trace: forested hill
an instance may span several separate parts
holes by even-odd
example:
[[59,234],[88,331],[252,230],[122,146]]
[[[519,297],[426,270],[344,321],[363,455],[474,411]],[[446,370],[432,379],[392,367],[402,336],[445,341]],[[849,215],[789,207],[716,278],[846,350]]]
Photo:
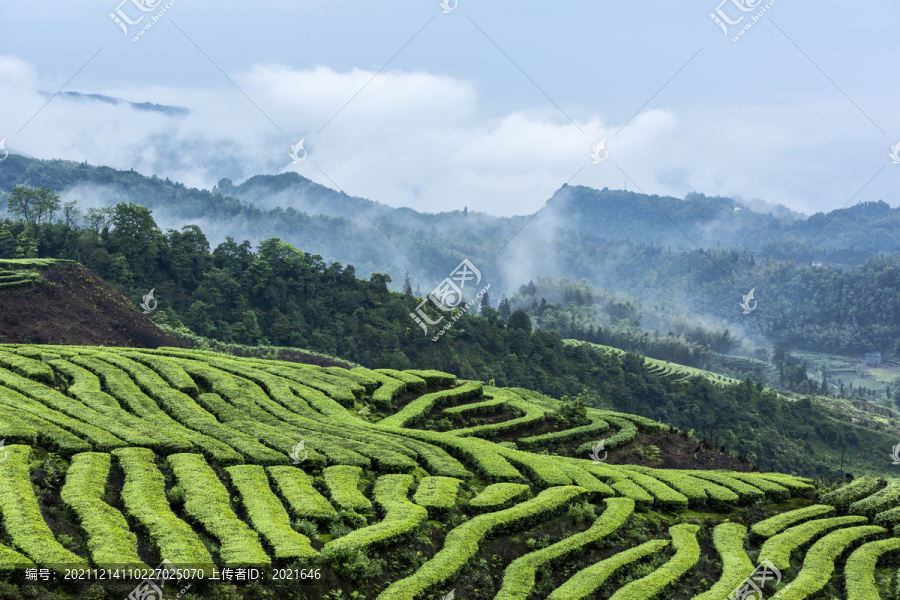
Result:
[[[854,425],[849,415],[817,400],[788,401],[750,380],[741,383],[648,362],[636,354],[620,354],[599,346],[567,343],[553,331],[535,330],[523,310],[507,316],[485,305],[479,314],[464,314],[434,343],[409,316],[422,301],[412,295],[388,291],[385,276],[357,279],[353,267],[327,263],[278,240],[267,240],[255,252],[248,244],[224,243],[210,253],[198,228],[155,234],[146,208],[124,205],[119,208],[122,225],[94,240],[86,232],[77,250],[86,257],[107,256],[110,272],[117,272],[117,283],[134,301],[133,313],[139,317],[138,305],[152,285],[157,303],[150,318],[185,332],[184,323],[200,334],[253,345],[271,343],[324,352],[374,368],[439,368],[462,378],[536,390],[556,398],[580,398],[586,405],[658,419],[721,444],[765,468],[829,477],[839,477],[841,468],[853,472],[881,472],[881,457],[851,452],[840,462],[844,448],[888,448],[900,431],[893,420]],[[54,283],[41,279],[0,293],[11,306],[27,303]],[[94,320],[96,314],[60,315],[58,319]],[[83,295],[86,280],[71,283]],[[62,344],[78,343],[77,339],[54,339]],[[27,343],[32,339],[18,338],[5,341]]]
[[213,190],[200,190],[154,176],[58,160],[46,161],[11,154],[0,169],[0,193],[7,193],[18,185],[51,187],[66,200],[80,200],[82,207],[110,206],[125,200],[150,207],[161,224],[197,222],[219,243],[228,235],[256,243],[274,236],[331,260],[355,265],[360,274],[389,273],[397,283],[408,270],[424,290],[443,278],[460,251],[489,274],[497,289],[510,289],[533,277],[548,276],[588,280],[597,286],[618,287],[619,259],[648,244],[672,250],[723,247],[781,260],[794,260],[803,265],[816,260],[841,266],[861,263],[872,253],[893,253],[900,247],[900,208],[892,209],[884,202],[864,202],[844,210],[804,217],[783,207],[691,194],[684,199],[563,185],[536,215],[500,218],[483,213],[488,207],[469,206],[468,210],[426,215],[407,208],[398,209],[326,188],[295,173],[252,177],[238,186],[223,178]]

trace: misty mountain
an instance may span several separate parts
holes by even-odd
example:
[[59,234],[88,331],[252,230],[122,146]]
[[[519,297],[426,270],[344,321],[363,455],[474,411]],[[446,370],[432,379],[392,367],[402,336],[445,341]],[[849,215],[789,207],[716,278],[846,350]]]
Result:
[[[586,279],[594,285],[667,298],[673,293],[664,281],[684,253],[713,248],[733,250],[742,255],[808,264],[814,260],[838,267],[859,264],[875,253],[893,253],[900,245],[900,211],[883,202],[862,203],[841,211],[804,217],[783,208],[691,193],[684,199],[646,195],[634,192],[563,185],[534,216],[495,217],[473,210],[428,214],[405,208],[396,208],[326,188],[294,172],[273,176],[257,175],[238,185],[225,178],[212,190],[201,190],[159,177],[66,161],[34,160],[12,154],[0,169],[0,192],[7,192],[17,185],[53,187],[65,201],[77,201],[82,209],[132,202],[150,207],[161,227],[178,229],[190,223],[201,225],[213,246],[230,237],[255,243],[275,236],[326,260],[355,265],[360,276],[378,272],[391,275],[393,289],[400,289],[408,271],[413,287],[427,293],[464,258],[470,259],[497,290],[511,291],[534,277]],[[657,285],[642,281],[634,269],[660,269]],[[751,208],[773,208],[766,214]]]
[[48,99],[56,95],[63,97],[70,100],[88,102],[96,102],[115,105],[127,105],[136,110],[162,113],[168,116],[183,116],[188,114],[190,110],[183,107],[173,106],[144,102],[138,103],[132,102],[119,98],[98,94],[85,94],[70,91],[54,94],[42,91],[39,94]]

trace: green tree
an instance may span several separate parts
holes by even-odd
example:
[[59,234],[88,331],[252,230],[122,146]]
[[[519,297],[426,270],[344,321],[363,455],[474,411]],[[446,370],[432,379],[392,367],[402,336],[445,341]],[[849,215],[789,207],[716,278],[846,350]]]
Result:
[[81,215],[81,211],[77,206],[77,201],[64,202],[62,206],[63,216],[63,220],[66,227],[71,228],[76,227]]
[[164,245],[164,237],[152,217],[151,211],[146,207],[130,203],[119,203],[113,209],[111,223],[113,228],[110,233],[110,242],[115,252],[121,253],[125,257],[133,272],[139,273],[145,277],[152,276],[156,270],[156,261]]
[[491,308],[490,304],[489,295],[486,291],[482,296],[480,303],[480,311],[482,315],[486,315],[487,311]]
[[507,328],[510,330],[521,330],[531,334],[532,328],[531,320],[527,313],[523,309],[518,309],[512,313],[507,322]]
[[38,245],[30,227],[27,227],[17,236],[16,241],[17,245],[15,251],[15,258],[37,258],[38,254]]
[[17,244],[15,238],[12,234],[8,223],[4,222],[0,230],[0,258],[14,258]]
[[507,321],[511,315],[511,310],[509,301],[504,295],[500,301],[498,307],[499,312],[501,317],[504,321]]
[[109,207],[104,207],[102,208],[89,208],[84,219],[87,223],[90,230],[94,232],[99,237],[102,231],[107,228],[110,224],[113,212],[113,209]]
[[59,197],[53,193],[51,188],[44,186],[35,189],[20,185],[13,189],[8,198],[8,211],[24,220],[29,227],[35,229],[42,224],[50,223],[60,207]]

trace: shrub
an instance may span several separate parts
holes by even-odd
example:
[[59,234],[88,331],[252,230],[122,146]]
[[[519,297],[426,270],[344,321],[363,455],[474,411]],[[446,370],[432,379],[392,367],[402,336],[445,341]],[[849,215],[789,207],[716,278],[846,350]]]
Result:
[[321,371],[331,374],[350,379],[363,386],[367,392],[372,392],[378,387],[379,382],[375,379],[366,375],[362,368],[356,369],[346,369],[339,367],[323,367]]
[[[71,356],[71,362],[81,365],[99,376],[109,393],[136,415],[170,431],[172,435],[179,436],[189,441],[209,458],[214,458],[219,462],[238,462],[242,459],[235,450],[218,440],[191,429],[174,419],[161,409],[154,400],[144,393],[125,371],[96,357]],[[115,356],[110,353],[100,353],[96,355],[115,360]]]
[[273,550],[275,558],[279,560],[313,558],[319,554],[312,547],[309,538],[293,530],[290,523],[290,517],[281,502],[271,489],[263,467],[256,465],[241,465],[225,468],[241,499],[242,504],[253,527],[264,539]]
[[[36,438],[48,448],[61,454],[68,455],[91,450],[92,445],[59,426],[32,413],[15,409],[3,403],[0,398],[0,408],[3,412],[4,416],[1,428],[6,427],[0,435],[12,442],[16,442],[33,444],[35,440],[28,440],[25,436],[33,431]],[[17,393],[5,389],[1,394],[7,394],[14,399]]]
[[152,450],[140,448],[125,448],[113,450],[113,456],[117,459],[125,474],[125,480],[122,491],[122,500],[128,516],[144,529],[158,550],[160,555],[177,564],[212,565],[213,561],[203,544],[188,524],[175,516],[166,498],[164,478],[155,465]]
[[[81,418],[91,419],[93,411],[81,405],[84,410],[78,409],[78,403],[55,391],[6,371],[0,368],[0,384],[18,383],[22,393],[11,388],[16,386],[5,387],[0,395],[0,405],[3,405],[3,409],[12,408],[58,426],[90,442],[95,449],[106,450],[127,446],[129,444],[96,425],[83,422]],[[80,418],[72,416],[56,407],[66,408],[68,412],[80,415]],[[101,415],[95,415],[100,421],[104,421]],[[30,398],[29,391],[36,395]]]
[[[553,457],[525,452],[513,449],[497,446],[496,452],[517,466],[521,467],[531,476],[531,480],[541,487],[550,487],[560,485],[570,485],[572,481],[561,466],[561,461]],[[487,443],[479,440],[479,444],[486,447]]]
[[[5,460],[0,461],[0,512],[5,531],[12,540],[12,544],[36,563],[43,565],[62,565],[85,568],[87,564],[85,560],[66,549],[58,542],[44,520],[32,487],[30,478],[29,459],[31,452],[30,447],[19,445],[4,446]],[[15,564],[23,564],[20,557],[13,553],[3,552],[2,560],[11,561]]]
[[377,382],[379,386],[372,392],[372,401],[378,408],[385,409],[390,408],[393,398],[406,391],[407,387],[404,382],[384,374],[361,367],[358,367],[351,370],[351,372],[367,377]]
[[703,471],[697,470],[690,473],[697,478],[709,481],[733,491],[738,495],[740,504],[750,504],[761,501],[765,498],[765,493],[759,488],[746,482],[747,481],[733,477],[731,472]]
[[847,516],[813,520],[791,527],[767,540],[763,545],[759,554],[759,563],[766,557],[779,569],[785,569],[789,566],[791,553],[817,536],[831,529],[852,525],[856,525],[867,522],[867,518],[860,516]]
[[651,475],[647,475],[634,471],[622,469],[623,473],[648,492],[654,497],[654,505],[658,506],[660,510],[669,511],[686,509],[688,506],[688,500],[684,495],[671,488]]
[[295,517],[319,520],[329,519],[337,513],[327,499],[318,492],[312,485],[312,478],[302,471],[294,467],[284,466],[267,467],[268,473],[274,483],[276,489],[288,504],[288,509]]
[[852,504],[874,493],[878,486],[878,479],[873,477],[860,477],[855,479],[850,483],[834,491],[821,495],[819,500],[824,504],[834,506],[838,511],[843,512],[847,510]]
[[4,367],[23,377],[42,383],[52,384],[54,380],[53,372],[51,368],[40,360],[36,360],[19,355],[0,350],[0,366]]
[[523,484],[507,483],[497,483],[488,486],[469,502],[469,506],[481,511],[492,511],[507,508],[529,491],[529,487]]
[[448,387],[454,385],[456,378],[454,375],[434,370],[405,370],[403,373],[424,379],[429,387]]
[[126,357],[151,367],[155,371],[173,388],[186,394],[195,395],[199,394],[199,390],[193,379],[173,360],[169,358],[140,352],[125,352],[121,354]]
[[679,471],[659,469],[654,469],[633,465],[629,465],[628,470],[652,476],[669,485],[687,498],[690,506],[695,507],[705,505],[708,497],[703,486],[698,479],[689,476]]
[[788,527],[800,522],[820,517],[834,512],[835,509],[831,506],[823,505],[814,505],[803,508],[778,514],[768,519],[755,523],[751,528],[751,532],[755,537],[764,538],[769,538]]
[[781,600],[801,600],[813,596],[827,585],[834,571],[835,563],[842,553],[863,537],[880,534],[887,531],[883,528],[875,526],[862,526],[838,530],[827,535],[812,545],[806,554],[801,570],[793,580],[790,588],[782,591]]
[[597,414],[602,415],[606,415],[632,422],[638,427],[640,431],[652,434],[664,429],[668,430],[668,427],[651,419],[637,415],[608,411],[597,411]]
[[423,418],[425,414],[435,406],[444,406],[458,403],[469,399],[481,397],[482,393],[482,384],[478,382],[470,382],[449,390],[440,391],[422,395],[405,406],[398,412],[380,421],[379,425],[391,427],[404,427]]
[[767,498],[773,501],[780,502],[789,499],[791,493],[790,489],[779,484],[766,479],[756,478],[751,473],[729,472],[729,477],[749,484],[763,492]]
[[536,424],[544,419],[548,411],[542,407],[520,399],[509,399],[508,404],[513,407],[524,412],[523,416],[506,421],[458,429],[453,431],[453,435],[466,436],[476,436],[490,438]]
[[680,524],[670,527],[669,531],[676,552],[672,558],[659,568],[650,574],[642,578],[631,582],[619,589],[611,596],[609,600],[640,600],[653,597],[679,581],[687,572],[697,564],[700,554],[700,548],[696,536],[699,526],[691,524]]
[[561,443],[584,437],[590,437],[609,429],[609,422],[598,419],[587,425],[582,426],[555,432],[521,438],[516,441],[516,444],[523,449],[531,449],[556,443]]
[[736,523],[723,523],[716,526],[713,531],[713,543],[722,561],[722,572],[720,578],[707,592],[694,596],[693,600],[723,600],[754,570],[754,566],[747,555],[743,548],[743,543],[747,533],[746,527]]
[[575,486],[549,488],[535,498],[505,510],[475,517],[449,532],[440,551],[412,575],[393,583],[378,596],[376,600],[413,600],[416,596],[445,582],[459,572],[478,551],[480,541],[489,535],[505,532],[514,527],[522,527],[548,518],[564,508],[586,490]]
[[73,510],[87,535],[87,545],[94,563],[99,566],[107,566],[129,564],[139,568],[148,568],[138,556],[137,547],[137,536],[130,531],[127,521],[121,513],[103,500],[111,463],[111,455],[100,453],[82,453],[73,457],[61,494],[61,500]]
[[429,476],[422,479],[413,498],[415,503],[426,508],[431,512],[440,513],[455,508],[459,486],[462,482],[458,479],[453,478]]
[[318,536],[318,526],[313,522],[307,519],[296,519],[291,523],[291,527],[296,531],[311,539],[316,539]]
[[792,493],[797,494],[816,489],[811,479],[804,478],[780,473],[771,472],[773,473],[756,473],[746,474],[755,479],[761,479],[771,481],[790,489]]
[[501,588],[495,598],[497,600],[526,600],[534,588],[536,572],[541,566],[560,560],[589,545],[596,543],[620,528],[634,512],[634,501],[624,498],[610,498],[605,500],[607,507],[588,530],[573,535],[543,549],[529,553],[513,561],[505,570]]
[[625,566],[647,556],[657,554],[671,543],[667,540],[652,540],[636,547],[622,551],[581,570],[557,588],[548,596],[548,600],[582,600],[590,596],[615,572]]
[[[285,460],[285,456],[267,448],[250,436],[230,428],[223,424],[199,405],[188,395],[173,389],[157,374],[149,368],[132,360],[107,353],[102,358],[117,365],[130,374],[145,393],[158,402],[173,418],[187,427],[226,444],[253,461],[265,464],[276,464]],[[221,466],[243,462],[240,455],[233,456],[217,452],[207,457]]]
[[426,509],[411,502],[407,499],[408,490],[413,481],[413,476],[404,474],[383,475],[376,481],[373,493],[376,502],[385,512],[383,520],[373,525],[359,529],[327,543],[322,550],[323,558],[327,559],[343,556],[350,550],[361,550],[371,547],[399,541],[409,537],[424,523],[428,516]]
[[5,546],[0,545],[0,574],[5,574],[16,571],[23,571],[26,569],[35,567],[34,563],[29,559],[23,555]]
[[184,510],[188,517],[202,524],[205,530],[218,539],[221,545],[220,554],[223,563],[227,565],[254,564],[267,564],[271,562],[260,543],[257,534],[236,516],[230,505],[230,497],[227,490],[200,454],[175,454],[169,456],[168,460],[180,486],[185,492]]
[[421,393],[428,387],[426,380],[408,372],[391,369],[376,369],[376,372],[399,380],[406,384],[406,391]]
[[496,414],[504,408],[509,400],[507,397],[497,397],[478,402],[448,407],[443,409],[442,413],[447,416],[471,418],[472,417]]
[[615,496],[615,491],[579,465],[573,463],[562,461],[558,461],[557,466],[577,485],[583,487],[588,490],[592,499],[600,499]]
[[879,597],[879,591],[875,578],[875,569],[878,561],[883,554],[900,550],[900,539],[891,538],[867,543],[854,551],[847,560],[844,570],[844,577],[847,594],[847,600],[868,600]]
[[334,465],[323,470],[324,480],[332,500],[335,504],[344,509],[367,512],[372,508],[371,502],[359,491],[358,485],[362,471],[361,467],[344,465]]
[[375,426],[386,432],[418,439],[447,449],[451,454],[455,454],[474,466],[482,475],[493,481],[516,481],[522,478],[521,474],[496,451],[498,445],[487,443],[476,438],[462,438],[437,432],[391,427],[385,427],[380,423]]
[[871,518],[877,514],[889,509],[895,508],[900,506],[900,479],[891,478],[886,487],[873,494],[850,505],[848,512],[851,514],[858,514],[867,516]]

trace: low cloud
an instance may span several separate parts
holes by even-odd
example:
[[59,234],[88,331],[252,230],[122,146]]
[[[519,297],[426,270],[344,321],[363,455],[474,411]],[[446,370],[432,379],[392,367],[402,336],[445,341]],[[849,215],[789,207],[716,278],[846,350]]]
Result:
[[[563,182],[596,187],[622,188],[629,176],[628,189],[683,197],[688,192],[763,198],[807,213],[841,207],[878,167],[878,144],[863,123],[840,123],[825,129],[821,124],[839,108],[830,104],[739,107],[648,108],[625,126],[599,114],[576,120],[577,127],[552,106],[542,110],[519,110],[503,115],[485,115],[473,82],[425,72],[349,70],[341,73],[325,66],[301,70],[268,62],[232,76],[242,91],[229,87],[210,89],[152,87],[119,89],[70,89],[141,102],[184,107],[190,112],[182,116],[136,110],[130,106],[57,96],[49,105],[39,92],[51,88],[31,65],[15,57],[0,56],[0,138],[6,137],[9,150],[41,158],[63,158],[167,177],[195,187],[210,188],[225,176],[237,183],[252,175],[294,170],[318,183],[393,206],[407,206],[427,213],[467,208],[495,215],[535,213]],[[869,187],[856,201],[880,199],[896,205],[897,199],[887,193],[888,178]],[[290,165],[289,148],[303,137],[309,158],[298,165]],[[589,155],[592,146],[606,137],[609,160],[594,166]],[[864,146],[872,151],[851,152]]]

